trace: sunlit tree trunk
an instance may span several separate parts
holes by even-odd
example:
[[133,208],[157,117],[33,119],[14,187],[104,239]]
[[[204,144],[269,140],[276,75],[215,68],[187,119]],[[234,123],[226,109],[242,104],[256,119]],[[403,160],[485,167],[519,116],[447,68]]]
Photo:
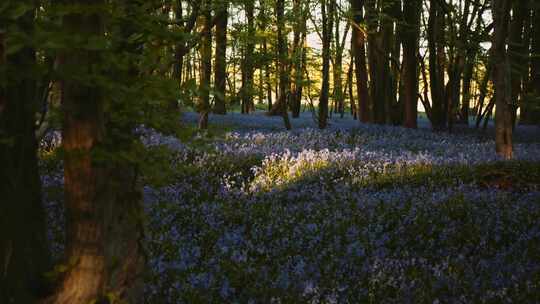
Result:
[[[131,151],[133,124],[108,120],[108,114],[105,110],[105,95],[102,87],[83,78],[68,77],[63,79],[62,104],[64,112],[62,130],[64,158],[64,201],[66,212],[66,241],[65,264],[67,270],[61,279],[54,295],[46,299],[44,303],[67,304],[99,303],[112,296],[120,301],[135,303],[142,301],[142,273],[144,266],[144,257],[141,246],[142,232],[140,217],[142,210],[140,193],[136,187],[136,174],[134,165],[122,160],[114,154]],[[135,80],[138,75],[134,62],[127,72],[108,76],[101,74],[104,53],[100,50],[87,50],[75,48],[64,52],[62,69],[86,76],[115,77],[119,82],[126,79]],[[63,24],[72,34],[90,39],[104,36],[103,16],[98,12],[87,9],[64,16]],[[127,38],[134,34],[134,23],[122,24],[118,34]],[[109,111],[118,111],[130,105],[125,101],[111,101]],[[117,53],[133,51],[136,47],[126,42],[117,46]],[[137,8],[132,3],[117,1],[129,11]],[[77,6],[95,5],[96,2],[78,1]]]
[[[38,172],[37,145],[35,134],[35,115],[37,108],[37,93],[34,75],[36,59],[35,51],[26,45],[10,54],[6,54],[12,34],[27,35],[32,37],[34,29],[34,9],[30,10],[15,20],[0,20],[0,187],[0,303],[32,303],[45,292],[43,275],[49,266],[49,256],[45,234],[45,216],[41,198],[41,186]],[[18,29],[18,33],[10,32],[7,28]],[[32,5],[32,1],[23,1],[28,5]]]
[[492,38],[492,47],[491,52],[494,68],[494,76],[495,98],[496,111],[495,118],[495,129],[496,151],[501,157],[508,159],[512,158],[513,153],[512,142],[511,94],[511,73],[508,54],[506,49],[509,30],[509,26],[511,2],[510,0],[491,0],[494,23],[494,32]]
[[215,97],[215,104],[213,110],[215,114],[226,114],[226,72],[227,64],[226,60],[227,40],[228,9],[228,2],[224,1],[216,4],[216,33],[215,64],[215,88],[216,92]]

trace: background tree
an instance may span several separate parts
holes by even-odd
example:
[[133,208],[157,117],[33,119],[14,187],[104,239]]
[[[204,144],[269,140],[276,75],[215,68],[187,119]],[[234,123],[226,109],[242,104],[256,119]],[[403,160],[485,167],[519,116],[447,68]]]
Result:
[[329,100],[330,80],[330,63],[332,35],[333,26],[335,11],[335,0],[322,0],[321,3],[322,29],[322,78],[321,93],[318,106],[319,108],[318,116],[319,120],[319,128],[324,129],[327,125]]
[[227,37],[228,15],[229,5],[228,1],[223,1],[216,4],[216,35],[215,58],[215,96],[214,113],[219,114],[226,114],[226,88],[227,66]]
[[411,1],[405,1],[404,6],[403,17],[404,23],[402,32],[403,58],[403,65],[402,78],[403,85],[404,119],[404,126],[410,128],[417,128],[417,117],[419,81],[418,66],[418,52],[420,33],[420,27],[421,1],[417,0]]
[[511,0],[492,0],[492,11],[494,23],[494,33],[492,37],[492,47],[491,51],[494,68],[495,103],[496,107],[495,128],[496,150],[499,155],[507,159],[511,159],[513,154],[512,141],[511,90],[511,74],[508,54],[506,49],[509,30],[511,4]]
[[42,202],[37,153],[38,145],[35,135],[36,118],[39,96],[37,85],[36,51],[31,42],[35,34],[35,3],[31,1],[8,1],[0,14],[0,161],[2,165],[0,172],[0,195],[2,202],[0,212],[0,274],[0,303],[33,303],[46,292],[43,275],[49,268],[50,264],[45,234],[45,215]]

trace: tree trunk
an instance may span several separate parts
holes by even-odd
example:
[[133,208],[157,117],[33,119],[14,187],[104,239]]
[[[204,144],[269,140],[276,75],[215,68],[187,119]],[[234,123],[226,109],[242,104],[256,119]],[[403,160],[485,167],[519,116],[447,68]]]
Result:
[[210,109],[210,88],[211,82],[212,58],[212,35],[211,31],[212,27],[211,5],[211,0],[203,0],[202,4],[203,14],[203,28],[201,34],[201,44],[200,48],[201,58],[201,67],[199,91],[198,109],[199,115],[199,120],[198,125],[199,129],[208,129],[208,117]]
[[418,56],[417,56],[419,44],[420,25],[421,1],[415,0],[405,1],[404,8],[404,18],[405,24],[402,35],[403,37],[403,61],[402,80],[404,87],[404,94],[403,98],[404,106],[404,126],[408,128],[417,128],[417,118],[418,96],[419,85],[418,82]]
[[348,69],[347,76],[347,82],[346,82],[348,93],[350,106],[351,114],[354,120],[358,119],[357,114],[357,109],[356,104],[354,99],[353,86],[353,77],[354,61],[354,57],[351,53],[351,57]]
[[322,26],[322,47],[323,51],[322,58],[322,82],[321,93],[318,107],[319,111],[318,115],[319,121],[319,128],[322,129],[326,128],[327,124],[328,114],[329,90],[330,66],[330,49],[331,45],[333,24],[335,5],[335,0],[321,0]]
[[286,129],[289,130],[292,128],[289,118],[287,108],[287,101],[289,93],[288,91],[289,87],[288,64],[287,37],[285,31],[285,15],[284,17],[285,5],[284,0],[277,0],[276,3],[277,31],[277,39],[278,61],[277,66],[279,74],[279,94],[277,102],[269,113],[271,115],[282,115]]
[[350,0],[352,9],[354,16],[354,21],[352,37],[352,51],[354,56],[356,83],[356,87],[358,99],[358,104],[356,112],[361,122],[366,123],[372,122],[371,101],[370,94],[368,90],[368,76],[366,58],[366,50],[365,46],[366,42],[366,34],[361,26],[364,21],[363,12],[362,12],[364,5],[364,0]]
[[429,65],[430,87],[432,106],[432,126],[434,130],[439,131],[446,129],[446,110],[447,108],[444,93],[444,63],[445,59],[444,48],[444,30],[444,16],[441,10],[440,5],[438,0],[431,0],[430,3],[428,25],[427,33],[429,56]]
[[246,15],[248,23],[247,28],[247,39],[245,48],[246,48],[242,72],[243,72],[242,97],[242,102],[245,107],[245,113],[248,113],[254,110],[254,104],[253,99],[254,91],[253,86],[254,70],[254,66],[253,59],[254,55],[255,41],[254,42],[256,31],[254,22],[254,0],[249,0],[245,2],[245,7]]
[[395,100],[395,96],[392,96],[392,90],[391,85],[392,81],[390,65],[390,54],[393,31],[393,21],[385,16],[390,16],[392,7],[381,2],[377,7],[375,0],[370,0],[366,2],[366,8],[369,34],[368,39],[369,46],[368,51],[369,68],[371,82],[370,83],[371,96],[373,101],[373,108],[374,122],[378,124],[386,124],[391,122],[391,110],[392,100]]
[[[0,162],[2,166],[0,170],[0,195],[2,202],[0,213],[0,290],[0,303],[33,303],[46,292],[43,275],[50,265],[45,230],[45,215],[41,197],[41,185],[38,171],[37,150],[37,143],[35,135],[35,115],[37,108],[36,80],[31,76],[35,68],[36,58],[35,51],[27,46],[10,54],[6,54],[7,40],[13,32],[6,32],[7,26],[3,22],[0,26],[0,66],[16,72],[16,74],[6,73],[0,76]],[[9,20],[11,28],[18,28],[18,34],[33,35],[34,27],[34,10],[30,10],[25,14],[15,20]],[[24,1],[31,6],[32,1]]]
[[226,60],[227,40],[228,9],[228,2],[217,3],[216,14],[216,37],[215,60],[215,102],[213,110],[214,113],[223,115],[226,114],[226,74],[227,64]]
[[508,28],[510,16],[511,0],[492,0],[492,12],[494,19],[494,31],[492,39],[492,48],[491,52],[494,68],[495,103],[496,107],[495,122],[496,151],[500,156],[506,159],[511,159],[513,154],[512,143],[511,95],[511,73],[508,54],[506,48],[507,44],[506,41],[508,37]]
[[[112,153],[131,151],[132,145],[131,134],[134,124],[114,121],[108,123],[104,106],[104,93],[98,85],[88,83],[72,77],[66,77],[63,81],[62,103],[64,108],[63,127],[64,171],[64,202],[66,210],[66,247],[65,258],[67,269],[55,294],[46,300],[45,303],[84,303],[99,302],[113,295],[120,301],[135,303],[142,301],[142,279],[141,275],[144,265],[144,260],[140,243],[142,232],[139,215],[142,211],[141,196],[135,187],[136,177],[134,166],[121,160]],[[64,26],[75,35],[86,37],[99,37],[105,34],[102,16],[97,13],[73,13],[64,17]],[[63,69],[86,75],[96,73],[90,68],[103,63],[101,50],[67,50],[63,57]],[[134,63],[128,72],[117,77],[119,81],[128,77],[133,81],[139,76]],[[117,52],[135,52],[136,47],[128,43],[119,45]],[[125,38],[131,36],[134,24],[123,24],[122,34]],[[126,100],[111,104],[111,111],[128,107]],[[129,3],[119,1],[129,10],[137,9]],[[89,5],[88,1],[80,1],[75,5],[82,6]],[[114,147],[106,145],[114,141]],[[117,130],[108,134],[107,130]]]
[[306,11],[301,0],[293,0],[293,12],[295,21],[293,37],[293,70],[292,74],[293,76],[291,95],[291,109],[293,118],[298,118],[300,115],[303,88],[304,74],[304,66],[306,59],[306,53],[307,43],[306,39],[307,35],[306,33],[307,29],[306,24]]
[[477,56],[472,56],[472,58],[467,58],[466,61],[463,75],[462,86],[462,101],[460,113],[460,119],[462,124],[469,125],[469,114],[471,95],[471,85],[476,57]]

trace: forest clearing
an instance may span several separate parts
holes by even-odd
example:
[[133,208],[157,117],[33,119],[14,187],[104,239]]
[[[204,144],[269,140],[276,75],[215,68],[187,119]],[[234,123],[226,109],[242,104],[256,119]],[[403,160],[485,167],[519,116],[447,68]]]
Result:
[[0,0],[0,304],[361,303],[540,303],[540,6],[537,0]]

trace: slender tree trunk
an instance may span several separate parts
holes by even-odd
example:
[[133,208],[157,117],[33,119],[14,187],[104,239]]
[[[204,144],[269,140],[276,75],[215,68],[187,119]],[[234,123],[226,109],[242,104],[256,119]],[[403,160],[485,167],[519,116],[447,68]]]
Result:
[[[270,68],[271,70],[270,64],[266,61],[265,68],[265,84],[267,92],[268,105],[268,109],[269,113],[271,111],[273,107],[272,92],[272,86],[270,74],[271,74]],[[269,55],[268,50],[266,38],[264,38],[263,47],[263,51],[266,57]]]
[[211,7],[212,5],[211,0],[203,0],[202,4],[203,10],[203,27],[201,35],[201,44],[200,48],[201,56],[201,69],[198,106],[199,118],[198,125],[199,129],[208,129],[208,117],[210,109],[210,88],[211,84],[212,56],[212,24]]
[[[182,42],[180,42],[175,45],[174,55],[175,59],[175,63],[173,67],[173,77],[178,83],[180,86],[182,79],[182,74],[184,61],[185,49],[185,44]],[[183,28],[184,25],[183,18],[183,9],[181,0],[177,0],[175,8],[175,17]],[[176,100],[173,104],[174,107],[177,107],[177,103]]]
[[366,34],[361,26],[364,21],[363,12],[362,12],[364,5],[364,0],[350,0],[352,9],[354,16],[354,23],[351,44],[352,42],[352,51],[354,56],[356,83],[356,87],[358,99],[358,104],[356,112],[361,122],[366,123],[372,122],[371,101],[370,94],[368,90],[368,77],[366,57]]
[[304,64],[307,58],[305,53],[307,45],[306,40],[307,35],[306,33],[307,29],[306,24],[306,10],[303,6],[303,2],[300,0],[293,0],[293,12],[295,20],[293,38],[293,70],[292,74],[293,76],[291,95],[291,109],[293,118],[298,118],[300,114],[304,79]]
[[216,14],[216,37],[215,60],[215,88],[216,92],[215,97],[214,113],[223,115],[226,114],[226,74],[227,64],[226,60],[227,40],[228,9],[228,2],[225,1],[217,3]]
[[347,76],[347,87],[349,99],[351,114],[354,120],[358,119],[357,113],[357,109],[354,97],[353,88],[353,81],[354,61],[354,57],[352,53],[348,69]]
[[244,54],[242,62],[242,87],[241,91],[242,105],[242,113],[249,113],[254,108],[253,97],[254,92],[253,87],[253,77],[254,73],[253,60],[255,44],[254,39],[255,34],[254,15],[254,0],[246,0],[244,3],[247,20],[247,31]]
[[497,154],[506,159],[511,159],[513,154],[512,143],[512,131],[511,106],[511,73],[508,54],[506,49],[508,34],[508,27],[510,16],[511,0],[492,0],[492,11],[494,19],[494,33],[492,39],[492,47],[491,54],[494,66],[494,79],[496,112],[495,116],[496,148]]
[[[7,40],[12,33],[5,31],[9,28],[3,19],[0,24],[0,66],[16,72],[16,74],[5,73],[3,68],[0,77],[0,146],[0,194],[2,205],[0,212],[0,270],[0,303],[33,303],[46,292],[43,275],[49,266],[49,255],[45,233],[45,215],[41,199],[41,185],[38,171],[37,152],[37,143],[35,135],[35,115],[37,108],[36,80],[31,76],[35,68],[36,58],[35,51],[26,46],[10,54],[6,54]],[[18,29],[20,34],[32,36],[34,29],[34,10],[31,9],[21,17],[10,21],[9,27]],[[33,1],[23,1],[31,6]]]
[[335,49],[335,54],[333,71],[334,91],[334,98],[336,106],[335,111],[340,113],[340,117],[343,118],[345,110],[345,91],[343,88],[343,51],[344,53],[346,39],[349,31],[350,26],[348,23],[343,33],[343,38],[340,34],[341,30],[339,18],[339,14],[337,10],[335,10],[335,37],[334,41]]
[[488,61],[485,73],[480,84],[479,93],[477,114],[476,121],[476,128],[479,128],[482,118],[482,112],[484,104],[488,91],[488,86],[492,73],[493,65],[492,63]]
[[476,57],[475,55],[471,58],[467,58],[466,61],[464,70],[462,84],[463,82],[462,89],[462,101],[460,113],[461,123],[468,125],[469,123],[469,113],[471,97],[471,85]]
[[329,90],[330,66],[330,50],[332,38],[333,21],[335,6],[335,0],[321,0],[321,9],[323,26],[322,31],[322,47],[323,51],[322,58],[322,81],[321,94],[318,107],[319,107],[319,128],[322,129],[326,128],[327,124],[328,114]]
[[404,85],[404,94],[403,98],[404,104],[404,126],[408,128],[417,128],[417,115],[419,82],[418,77],[418,56],[417,56],[419,44],[420,25],[421,1],[415,0],[405,1],[404,8],[404,19],[406,24],[403,30],[403,62],[402,81]]

